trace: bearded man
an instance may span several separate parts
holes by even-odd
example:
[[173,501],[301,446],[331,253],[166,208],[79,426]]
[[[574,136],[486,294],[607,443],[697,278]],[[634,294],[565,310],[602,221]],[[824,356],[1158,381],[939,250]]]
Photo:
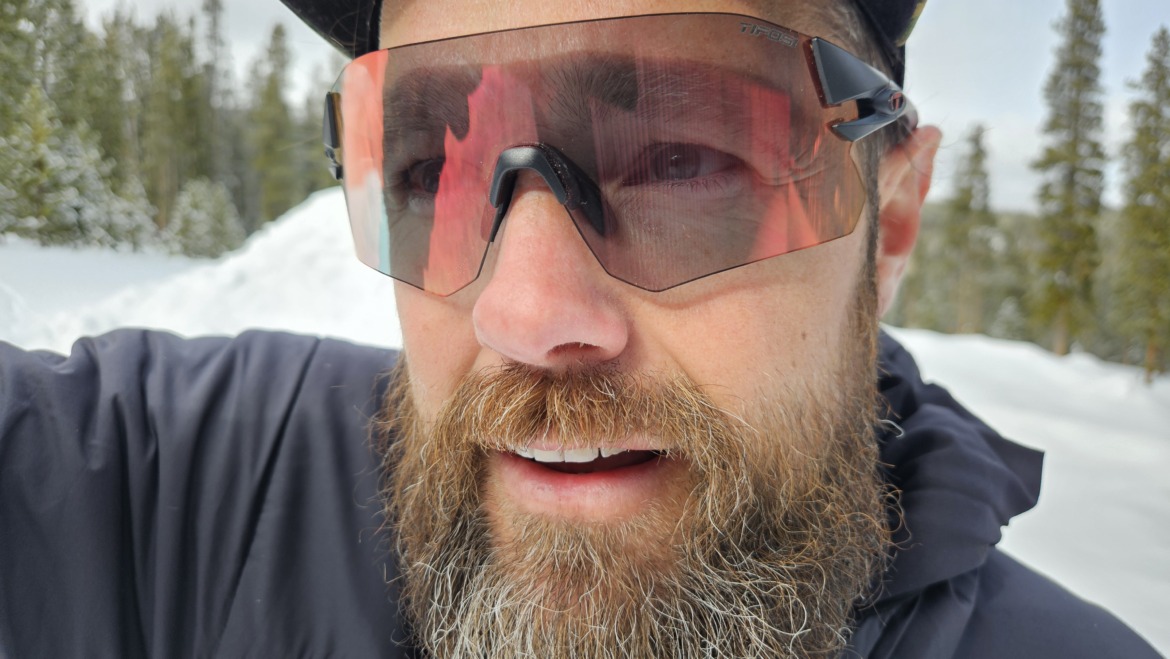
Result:
[[122,332],[81,342],[69,358],[4,349],[0,369],[0,521],[0,656],[867,657],[1142,657],[1155,652],[1117,620],[996,551],[1001,524],[1036,502],[1040,457],[1003,439],[919,377],[909,356],[878,330],[913,246],[940,134],[917,123],[902,90],[902,46],[922,2],[737,0],[428,1],[284,1],[320,32],[355,56],[326,100],[325,145],[345,189],[359,259],[393,278],[405,345],[400,356],[334,342],[271,334],[189,341],[152,333]]

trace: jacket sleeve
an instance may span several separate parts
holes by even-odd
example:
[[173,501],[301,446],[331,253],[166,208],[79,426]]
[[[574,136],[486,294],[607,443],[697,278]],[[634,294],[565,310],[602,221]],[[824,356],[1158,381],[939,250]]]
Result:
[[[290,335],[251,333],[239,337],[184,340],[163,333],[121,331],[76,343],[69,357],[43,352],[24,352],[0,342],[0,656],[236,656],[221,645],[231,630],[255,621],[255,601],[278,591],[280,570],[308,570],[291,580],[284,593],[295,597],[384,598],[385,581],[340,594],[329,591],[382,572],[370,547],[351,549],[359,541],[352,527],[375,529],[378,520],[368,505],[376,492],[364,427],[375,406],[377,373],[392,363],[392,353]],[[276,551],[283,542],[299,543],[329,571],[333,564],[353,561],[363,576],[318,574]],[[325,642],[307,620],[285,621],[291,656],[311,654],[311,643]],[[301,523],[288,508],[299,505],[322,519]],[[297,502],[320,489],[326,501]],[[325,534],[343,535],[345,541],[315,540]],[[338,602],[339,612],[364,604]],[[252,628],[253,642],[266,631]]]

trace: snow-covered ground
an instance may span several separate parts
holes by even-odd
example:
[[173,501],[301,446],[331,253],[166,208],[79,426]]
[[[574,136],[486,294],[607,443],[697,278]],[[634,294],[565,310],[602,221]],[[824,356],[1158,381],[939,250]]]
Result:
[[[1023,561],[1116,613],[1166,653],[1170,654],[1170,436],[1170,378],[1163,377],[1147,388],[1137,369],[1106,363],[1085,355],[1058,358],[1032,345],[991,340],[981,336],[946,336],[924,331],[893,329],[893,333],[916,355],[926,377],[946,384],[957,398],[1007,436],[1047,452],[1044,486],[1038,508],[1016,519],[1005,532],[1004,547]],[[255,236],[238,252],[211,263],[154,255],[47,249],[16,241],[0,244],[0,338],[25,347],[67,351],[74,338],[126,325],[165,328],[184,334],[235,333],[249,327],[278,328],[388,346],[401,345],[390,280],[360,265],[352,255],[342,198],[338,189],[319,193]]]
[[[354,256],[340,188],[320,192],[255,235],[240,250],[217,261],[201,261],[148,254],[38,248],[23,242],[0,246],[0,338],[25,347],[67,351],[75,338],[127,326],[166,328],[185,335],[234,334],[248,328],[282,329],[345,338],[369,344],[398,346],[401,340],[395,314],[391,280],[361,265]],[[71,300],[63,306],[52,301],[58,296]]]

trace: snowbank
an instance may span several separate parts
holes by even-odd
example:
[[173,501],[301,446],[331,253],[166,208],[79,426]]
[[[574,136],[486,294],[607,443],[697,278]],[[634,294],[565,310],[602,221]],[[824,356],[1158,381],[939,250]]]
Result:
[[[166,328],[184,335],[235,334],[247,328],[287,329],[303,333],[340,337],[371,344],[397,346],[401,343],[390,280],[359,263],[353,256],[342,193],[336,188],[320,192],[252,236],[243,248],[216,261],[120,254],[91,250],[50,250],[52,258],[69,262],[55,264],[59,271],[51,275],[46,263],[29,264],[9,285],[19,290],[23,285],[46,297],[68,296],[72,303],[65,308],[49,308],[46,331],[29,331],[0,319],[0,335],[28,348],[46,348],[66,353],[75,338],[129,326]],[[112,295],[100,296],[91,289],[95,301],[76,300],[73,287],[102,289],[90,279],[95,276],[109,280]],[[127,258],[134,285],[110,274],[122,258]],[[0,271],[0,283],[4,282],[11,266]],[[0,247],[3,260],[8,258],[6,247]],[[43,272],[54,281],[44,281]]]
[[[36,323],[32,315],[27,309],[27,305],[21,295],[0,280],[0,328],[29,328]],[[40,328],[33,328],[33,332],[44,331]]]

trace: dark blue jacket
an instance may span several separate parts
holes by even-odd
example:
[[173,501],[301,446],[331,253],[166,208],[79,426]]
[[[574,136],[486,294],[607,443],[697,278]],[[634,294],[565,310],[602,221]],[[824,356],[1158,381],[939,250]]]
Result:
[[[268,333],[247,333],[237,338],[183,340],[161,333],[122,331],[77,343],[70,357],[18,350],[0,342],[0,659],[34,657],[356,657],[409,657],[390,582],[396,572],[376,501],[377,465],[367,442],[367,423],[381,398],[394,353],[335,341]],[[900,490],[906,521],[895,559],[878,601],[861,611],[850,653],[869,657],[932,658],[1157,657],[1150,647],[1110,614],[1076,597],[994,549],[1003,523],[1036,503],[1041,457],[998,436],[937,387],[923,384],[909,354],[884,337],[881,386],[905,435],[882,437],[889,478]]]

